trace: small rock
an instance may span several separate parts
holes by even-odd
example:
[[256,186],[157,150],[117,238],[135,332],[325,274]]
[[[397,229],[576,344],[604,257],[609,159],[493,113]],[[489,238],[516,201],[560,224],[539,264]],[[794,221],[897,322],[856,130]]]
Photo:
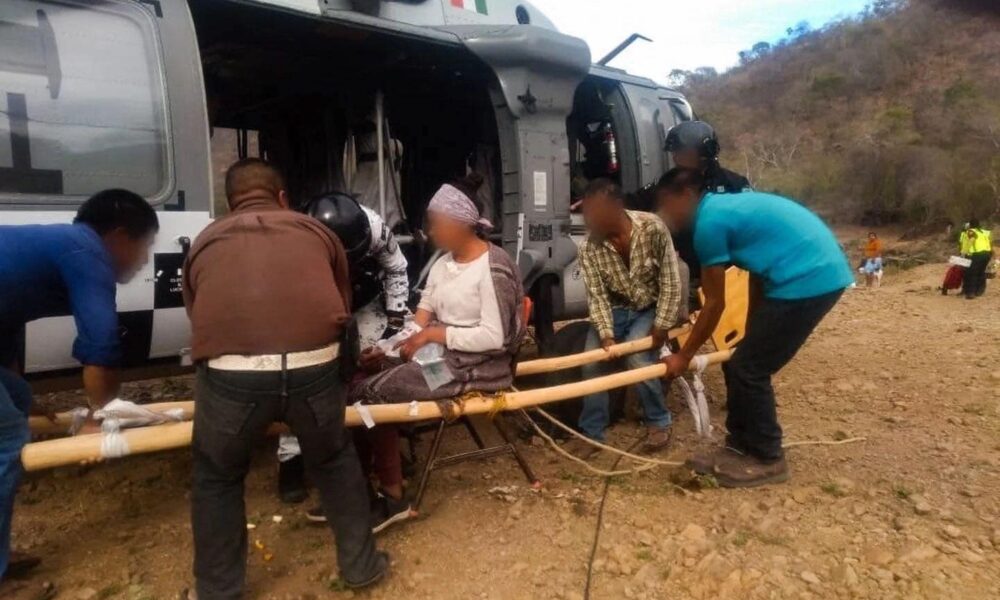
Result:
[[962,537],[962,531],[957,527],[953,525],[946,525],[942,530],[942,534],[946,537],[950,539],[957,539]]
[[800,578],[804,581],[810,584],[819,584],[820,580],[818,576],[814,573],[810,571],[804,571],[800,573]]
[[922,516],[930,514],[933,510],[930,504],[925,501],[918,501],[914,506],[914,512],[918,515],[922,515]]
[[859,579],[857,574],[853,567],[849,564],[843,563],[834,570],[834,577],[843,584],[849,587],[853,587],[859,583]]
[[96,597],[98,593],[96,589],[90,588],[82,588],[75,593],[75,598],[78,600],[91,600]]
[[810,495],[808,490],[804,488],[800,488],[792,491],[792,499],[796,502],[800,504],[805,504],[808,500]]
[[706,532],[702,527],[692,523],[687,525],[681,532],[680,536],[685,539],[691,541],[696,541],[706,539]]
[[938,550],[928,545],[918,545],[904,552],[900,557],[900,562],[917,562],[927,560],[936,556],[939,554]]
[[885,583],[890,583],[890,584],[894,581],[895,577],[891,571],[876,567],[873,568],[871,573],[874,578],[880,582]]
[[891,552],[882,548],[871,548],[866,552],[865,557],[866,561],[874,565],[881,566],[886,565],[893,561],[895,557]]

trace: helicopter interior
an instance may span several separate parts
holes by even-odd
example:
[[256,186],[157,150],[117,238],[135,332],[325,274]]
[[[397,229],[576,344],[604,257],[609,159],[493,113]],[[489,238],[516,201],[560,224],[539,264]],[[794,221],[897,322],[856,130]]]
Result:
[[[209,120],[213,130],[230,129],[238,131],[236,157],[260,155],[283,170],[294,203],[299,204],[327,191],[357,191],[358,184],[346,185],[367,163],[377,174],[376,96],[383,95],[384,150],[388,206],[399,218],[389,220],[397,234],[410,235],[421,227],[425,205],[441,183],[460,177],[473,168],[487,179],[479,199],[494,223],[499,224],[500,173],[497,126],[488,90],[491,73],[471,56],[453,47],[229,3],[193,3],[192,10],[198,35],[205,80]],[[424,264],[419,255],[430,250],[413,246],[407,249],[413,265]],[[368,186],[363,203],[378,206],[377,187]],[[229,161],[234,152],[213,152],[213,162]],[[215,164],[217,176],[226,166]],[[246,143],[256,137],[257,144]]]

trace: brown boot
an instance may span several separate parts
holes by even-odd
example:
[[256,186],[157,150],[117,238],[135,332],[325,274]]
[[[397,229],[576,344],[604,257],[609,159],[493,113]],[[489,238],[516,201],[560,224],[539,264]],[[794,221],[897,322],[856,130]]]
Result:
[[738,488],[753,487],[775,483],[782,483],[788,480],[789,472],[784,456],[777,461],[766,463],[755,457],[734,452],[719,456],[714,467],[713,474],[720,486],[728,488]]
[[601,453],[602,449],[582,439],[576,437],[564,445],[564,449],[571,454],[583,460],[588,461]]
[[648,429],[647,437],[642,447],[642,452],[648,454],[658,452],[667,449],[671,445],[672,439],[672,429],[670,426],[664,427],[649,426]]

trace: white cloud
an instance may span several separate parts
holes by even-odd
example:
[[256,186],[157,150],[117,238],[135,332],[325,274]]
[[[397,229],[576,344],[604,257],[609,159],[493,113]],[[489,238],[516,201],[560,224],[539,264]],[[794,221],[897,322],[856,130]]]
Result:
[[534,0],[534,4],[551,18],[562,32],[585,39],[590,46],[595,62],[632,33],[637,32],[653,39],[652,43],[638,41],[611,64],[634,73],[662,81],[673,68],[692,69],[701,66],[713,66],[721,71],[738,63],[738,53],[759,41],[773,41],[782,36],[786,28],[806,19],[815,27],[836,17],[858,13],[869,0]]

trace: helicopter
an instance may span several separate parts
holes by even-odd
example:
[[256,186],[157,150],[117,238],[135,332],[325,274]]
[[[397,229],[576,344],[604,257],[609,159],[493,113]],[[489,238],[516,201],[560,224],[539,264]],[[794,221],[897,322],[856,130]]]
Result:
[[[426,203],[440,184],[475,170],[486,178],[479,197],[496,228],[492,239],[516,260],[534,307],[533,323],[542,350],[566,345],[553,323],[587,316],[586,294],[576,254],[584,226],[572,207],[589,180],[607,176],[632,193],[652,183],[672,165],[663,145],[669,128],[694,116],[690,104],[678,91],[607,65],[640,35],[635,35],[595,64],[585,41],[559,32],[554,23],[531,3],[514,0],[9,0],[0,3],[0,224],[69,222],[83,199],[104,188],[123,187],[139,193],[157,209],[161,227],[150,262],[132,283],[120,286],[117,297],[125,367],[184,360],[191,333],[181,294],[181,268],[192,240],[210,221],[226,212],[220,176],[234,159],[257,155],[280,167],[296,204],[331,190],[345,191],[383,216],[405,248],[416,292],[437,255],[421,231]],[[69,353],[77,331],[70,314],[30,322],[21,345],[26,372],[45,375],[79,367]]]

